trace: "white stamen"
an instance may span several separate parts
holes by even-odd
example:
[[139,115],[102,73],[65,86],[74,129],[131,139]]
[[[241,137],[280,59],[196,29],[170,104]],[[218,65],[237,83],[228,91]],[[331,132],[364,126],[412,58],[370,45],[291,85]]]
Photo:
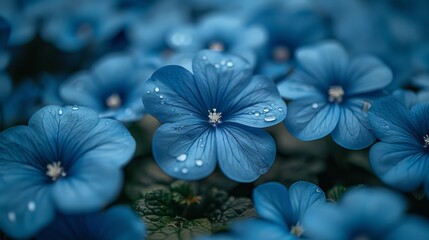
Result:
[[221,122],[220,119],[222,117],[222,113],[221,112],[217,112],[217,109],[215,108],[213,108],[213,112],[209,110],[208,109],[209,114],[208,116],[209,118],[209,122],[213,124],[214,127],[216,124]]
[[285,61],[289,60],[291,53],[290,54],[290,49],[284,46],[278,46],[274,48],[272,53],[274,60],[279,61]]
[[429,136],[427,133],[423,138],[425,143],[424,147],[427,148],[428,148],[429,144]]
[[118,108],[120,107],[122,103],[121,98],[118,94],[113,94],[109,96],[106,100],[106,105],[110,108]]
[[52,178],[52,181],[54,181],[58,179],[59,177],[63,177],[67,175],[66,174],[61,166],[61,162],[55,162],[51,164],[48,164],[47,167],[48,171],[47,169],[46,175]]
[[214,42],[210,44],[209,47],[210,50],[221,51],[225,50],[225,47],[223,43],[221,42]]
[[297,224],[292,226],[291,229],[290,233],[296,236],[296,237],[300,237],[304,232],[304,229],[300,223],[298,222]]
[[329,97],[329,101],[332,102],[341,103],[343,99],[344,93],[345,95],[344,89],[340,86],[336,85],[334,86],[330,86],[328,91]]

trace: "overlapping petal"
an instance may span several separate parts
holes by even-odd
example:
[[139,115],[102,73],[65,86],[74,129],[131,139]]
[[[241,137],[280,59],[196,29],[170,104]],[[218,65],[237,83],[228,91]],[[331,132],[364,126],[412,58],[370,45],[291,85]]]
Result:
[[289,218],[290,223],[295,224],[304,218],[305,213],[312,207],[317,207],[317,206],[326,202],[325,193],[316,185],[308,182],[302,181],[293,183],[289,189],[289,193],[292,213],[288,218]]

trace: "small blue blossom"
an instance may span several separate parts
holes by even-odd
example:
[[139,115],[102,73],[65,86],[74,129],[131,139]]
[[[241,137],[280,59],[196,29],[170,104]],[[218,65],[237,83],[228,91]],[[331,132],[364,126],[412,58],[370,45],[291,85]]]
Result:
[[282,96],[293,100],[289,106],[289,113],[285,120],[286,128],[298,139],[306,141],[318,139],[330,134],[335,142],[343,147],[350,149],[361,149],[367,147],[375,141],[375,137],[370,130],[367,118],[367,112],[371,105],[371,101],[381,94],[381,90],[391,82],[392,74],[390,70],[376,58],[369,56],[356,57],[351,59],[342,47],[333,41],[318,45],[299,49],[296,54],[298,68],[292,76],[278,84],[278,88]]
[[405,191],[412,191],[423,185],[426,189],[426,193],[429,197],[429,178],[427,177],[429,172],[429,164],[428,160],[429,156],[429,103],[427,102],[418,104],[409,109],[404,106],[400,101],[393,97],[389,97],[378,100],[374,103],[369,112],[369,121],[375,134],[381,141],[370,148],[369,160],[376,175],[382,179],[385,183],[395,188]]
[[108,119],[100,119],[94,111],[84,107],[70,106],[62,107],[53,105],[42,108],[33,115],[29,121],[28,126],[19,126],[7,129],[0,134],[0,193],[0,227],[8,235],[14,238],[28,238],[52,222],[57,213],[69,214],[74,213],[81,213],[98,210],[110,203],[117,195],[121,187],[122,179],[122,173],[121,169],[133,155],[135,148],[135,142],[126,128],[117,121]]
[[405,214],[406,206],[404,199],[395,193],[385,189],[356,188],[346,193],[337,205],[331,204],[322,205],[317,208],[310,209],[304,217],[303,223],[307,228],[307,235],[310,239],[327,240],[366,239],[377,239],[381,240],[385,239],[394,240],[407,239],[420,240],[429,239],[429,222],[421,218]]
[[145,84],[144,89],[143,101],[147,111],[159,120],[162,124],[155,133],[152,144],[154,157],[160,167],[169,175],[179,179],[194,180],[206,177],[215,169],[217,162],[225,175],[233,180],[243,182],[249,182],[256,179],[270,168],[275,158],[275,144],[271,136],[260,128],[272,126],[282,121],[286,114],[286,105],[279,95],[273,82],[262,76],[251,76],[252,70],[251,64],[237,56],[224,54],[221,52],[205,50],[198,53],[193,60],[193,74],[179,66],[167,66],[157,70]]
[[54,221],[46,228],[36,235],[35,240],[41,240],[64,239],[80,239],[103,240],[140,240],[144,239],[146,230],[143,222],[136,213],[132,211],[129,207],[120,205],[110,208],[104,212],[98,212],[75,215],[58,215]]
[[142,63],[127,55],[119,54],[106,56],[106,57],[98,61],[89,72],[81,72],[69,78],[60,88],[60,95],[66,103],[73,104],[83,105],[98,111],[101,117],[107,117],[126,122],[139,120],[144,115],[144,107],[141,101],[141,95],[144,93],[143,86],[144,81],[148,79],[155,70],[156,66],[148,62]]

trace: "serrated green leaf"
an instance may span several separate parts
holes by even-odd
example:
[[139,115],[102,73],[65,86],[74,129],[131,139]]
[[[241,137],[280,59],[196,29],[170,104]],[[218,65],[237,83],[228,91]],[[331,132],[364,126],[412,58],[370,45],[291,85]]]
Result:
[[344,193],[348,190],[347,189],[345,186],[341,185],[336,185],[330,189],[327,194],[327,199],[332,202],[334,202],[334,203],[339,201]]
[[175,240],[177,239],[182,240],[192,239],[198,236],[209,235],[212,231],[212,225],[210,221],[206,218],[197,219],[189,221],[183,218],[177,217],[172,221],[168,224],[154,232],[149,232],[148,240]]
[[187,205],[187,206],[200,203],[201,199],[201,197],[196,194],[195,191],[189,183],[182,181],[174,181],[170,186],[173,201],[181,205]]

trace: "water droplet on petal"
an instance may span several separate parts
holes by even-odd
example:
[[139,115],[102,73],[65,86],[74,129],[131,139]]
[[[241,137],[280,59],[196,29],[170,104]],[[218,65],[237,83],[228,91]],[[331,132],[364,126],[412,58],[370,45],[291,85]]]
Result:
[[149,94],[150,94],[150,90],[147,90],[146,93]]
[[258,117],[259,115],[260,117],[260,113],[259,112],[255,112],[254,115]]
[[234,63],[230,61],[228,61],[227,63],[226,61],[226,66],[229,67],[233,67],[234,65]]
[[187,155],[186,154],[183,154],[179,155],[177,158],[176,157],[177,161],[181,161],[181,162],[186,160],[187,159]]
[[263,112],[267,113],[267,111],[268,113],[270,109],[267,107],[266,106],[263,110]]
[[181,174],[186,174],[190,171],[186,168],[182,168],[181,172],[183,173]]
[[62,115],[63,114],[63,110],[60,108],[58,112],[59,115]]
[[321,189],[317,188],[316,187],[316,192],[320,193],[321,191]]
[[385,122],[384,126],[387,130],[388,129],[391,127],[386,123]]
[[203,55],[205,56],[202,56],[203,61],[204,60],[207,60],[207,56]]
[[158,87],[155,87],[154,90],[157,94],[160,90]]
[[265,114],[264,120],[267,122],[271,122],[276,120],[277,119],[275,115],[276,114],[270,113],[266,113],[268,114]]
[[162,99],[165,97],[162,95],[160,95],[159,98]]
[[310,106],[314,109],[316,109],[320,106],[319,105],[318,103],[314,103]]
[[79,109],[77,105],[76,105],[72,107],[72,111],[73,110],[75,111]]
[[213,65],[217,68],[219,68],[221,66],[218,64]]
[[282,112],[284,110],[282,108],[278,108],[278,111]]
[[8,212],[8,218],[10,222],[15,222],[16,220],[16,214],[15,213],[11,211],[12,212]]
[[107,121],[106,120],[105,124],[108,125],[111,123]]
[[203,162],[201,159],[197,159],[196,161],[195,159],[195,165],[199,167],[203,166],[204,163]]
[[29,211],[33,212],[33,210],[34,212],[36,208],[36,204],[32,201],[31,200],[28,204],[28,207]]

